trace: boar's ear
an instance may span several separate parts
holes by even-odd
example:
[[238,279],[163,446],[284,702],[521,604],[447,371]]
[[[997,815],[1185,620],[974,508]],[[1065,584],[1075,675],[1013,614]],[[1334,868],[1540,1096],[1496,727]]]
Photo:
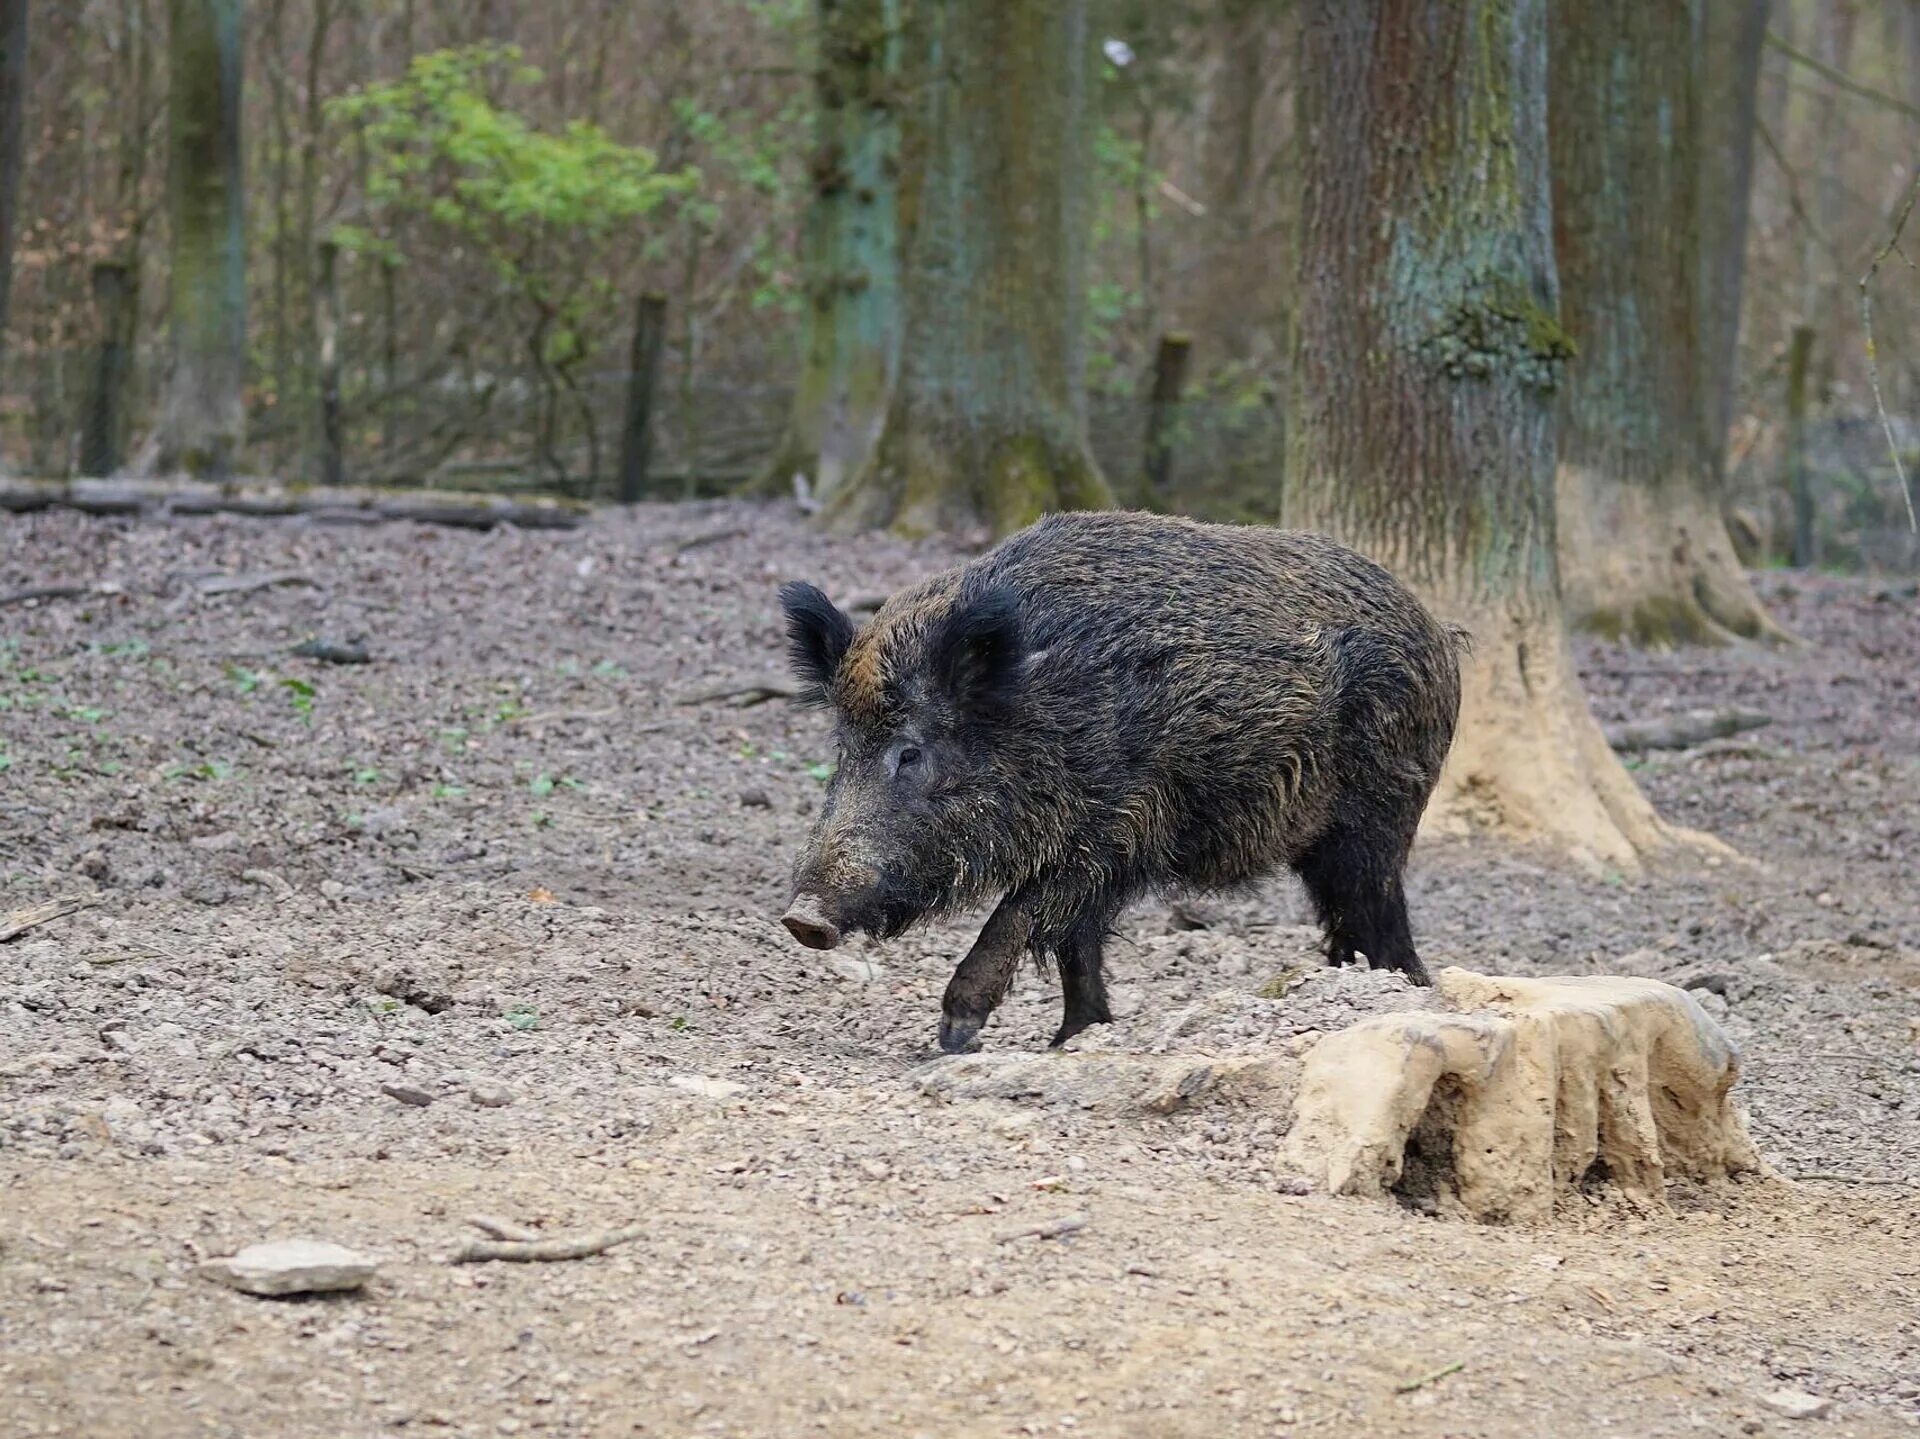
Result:
[[985,716],[1010,706],[1019,694],[1025,641],[1017,601],[1009,591],[998,589],[960,601],[940,622],[933,635],[930,650],[933,673],[946,692],[963,711]]
[[787,622],[789,662],[796,676],[810,688],[806,698],[823,703],[854,635],[854,624],[815,586],[801,582],[791,582],[781,587],[779,597]]

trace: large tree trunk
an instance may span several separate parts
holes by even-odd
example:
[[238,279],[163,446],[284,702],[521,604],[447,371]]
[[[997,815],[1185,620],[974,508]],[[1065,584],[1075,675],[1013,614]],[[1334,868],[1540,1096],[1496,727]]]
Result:
[[1572,622],[1618,638],[1655,646],[1775,634],[1735,556],[1722,514],[1719,477],[1710,467],[1700,397],[1699,150],[1689,6],[1632,0],[1552,0],[1550,123],[1552,198],[1564,321],[1578,352],[1562,388],[1559,478],[1559,550],[1566,607]]
[[888,527],[911,534],[987,523],[998,534],[1017,529],[1053,509],[1103,507],[1111,497],[1085,442],[1082,322],[1091,150],[1093,58],[1087,0],[1007,0],[995,5],[931,0],[928,134],[905,282],[907,313],[903,360],[880,440],[862,472],[836,492],[824,515],[841,529]]
[[802,259],[807,299],[801,368],[787,436],[768,474],[769,487],[784,491],[800,475],[822,499],[830,497],[865,463],[884,422],[899,353],[901,240],[898,219],[901,82],[901,0],[816,0],[820,52],[816,77],[816,143],[812,163],[813,199],[805,224]]
[[0,362],[4,362],[9,314],[20,177],[23,104],[28,36],[28,0],[0,0]]
[[1637,791],[1588,713],[1563,631],[1554,553],[1554,397],[1569,350],[1561,327],[1548,217],[1545,0],[1309,0],[1303,25],[1298,102],[1303,216],[1285,519],[1353,542],[1415,586],[1440,614],[1473,630],[1458,737],[1427,819],[1430,829],[1488,828],[1571,855],[1588,868],[1626,867],[1675,838]]
[[1700,42],[1696,49],[1699,72],[1700,204],[1701,389],[1708,464],[1712,475],[1724,477],[1728,431],[1731,425],[1749,215],[1760,63],[1773,0],[1700,0]]
[[220,478],[230,473],[244,434],[245,291],[241,140],[241,0],[170,0],[169,207],[171,226],[170,326],[173,353],[161,467]]

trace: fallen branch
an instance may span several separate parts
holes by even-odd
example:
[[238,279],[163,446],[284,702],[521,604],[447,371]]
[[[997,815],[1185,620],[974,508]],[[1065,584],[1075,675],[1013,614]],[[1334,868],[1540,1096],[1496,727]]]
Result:
[[1697,710],[1649,720],[1633,721],[1607,728],[1606,737],[1610,746],[1617,751],[1632,752],[1689,748],[1713,740],[1722,739],[1771,725],[1772,717],[1761,712],[1730,708],[1711,710]]
[[303,585],[318,588],[318,582],[310,576],[296,572],[272,572],[257,575],[215,576],[196,582],[195,589],[202,597],[214,597],[224,595],[243,595],[282,585]]
[[559,1237],[523,1241],[511,1240],[472,1240],[452,1258],[454,1263],[498,1261],[519,1262],[554,1262],[588,1257],[643,1236],[647,1231],[645,1226],[637,1225],[569,1238]]
[[116,595],[124,592],[117,584],[53,584],[27,587],[0,595],[0,607],[32,602],[84,597],[94,595]]
[[1028,1238],[1047,1240],[1061,1238],[1085,1228],[1090,1222],[1090,1216],[1081,1214],[1038,1223],[1001,1234],[995,1238],[1000,1243],[1009,1243]]
[[451,491],[407,491],[363,487],[341,488],[320,487],[294,492],[272,485],[222,485],[167,480],[79,479],[68,481],[34,480],[0,480],[0,510],[25,512],[61,507],[103,516],[158,510],[185,515],[225,513],[261,518],[307,516],[319,520],[410,520],[458,527],[488,529],[503,524],[524,528],[569,529],[585,523],[591,510],[580,503],[544,498],[515,500],[497,496]]
[[714,530],[693,536],[677,544],[674,551],[676,555],[684,554],[696,549],[745,537],[750,533],[745,527],[733,526]]
[[75,895],[57,898],[10,912],[0,921],[0,944],[10,941],[32,929],[99,903],[98,897],[93,895]]
[[608,718],[618,713],[620,707],[616,705],[593,709],[577,709],[548,711],[519,716],[507,721],[508,727],[530,727],[570,721],[587,721]]
[[496,1240],[524,1243],[541,1242],[545,1237],[539,1231],[494,1216],[475,1214],[467,1217],[466,1222]]
[[1395,1393],[1402,1394],[1413,1393],[1465,1368],[1465,1360],[1450,1363],[1412,1380],[1395,1386]]
[[734,708],[747,708],[778,698],[797,698],[802,692],[800,688],[787,680],[776,678],[768,678],[741,683],[736,683],[690,693],[677,699],[676,703],[683,705],[697,705],[732,700]]
[[1920,1188],[1915,1182],[1895,1177],[1867,1176],[1833,1172],[1806,1172],[1789,1175],[1794,1181],[1813,1181],[1874,1186]]
[[297,657],[313,659],[325,663],[344,665],[366,664],[370,662],[370,655],[363,639],[357,637],[343,642],[312,638],[291,648],[290,653]]

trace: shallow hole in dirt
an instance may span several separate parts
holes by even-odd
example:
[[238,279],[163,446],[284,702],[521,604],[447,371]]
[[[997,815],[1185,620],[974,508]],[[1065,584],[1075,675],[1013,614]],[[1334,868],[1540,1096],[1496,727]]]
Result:
[[1442,1198],[1455,1190],[1456,1172],[1454,1145],[1459,1113],[1466,1097],[1464,1087],[1456,1076],[1445,1076],[1435,1083],[1427,1104],[1406,1142],[1399,1179],[1390,1191],[1404,1207],[1425,1214],[1438,1214]]
[[[1586,1197],[1598,1197],[1608,1188],[1613,1178],[1610,1167],[1604,1158],[1596,1157],[1588,1166],[1576,1182],[1575,1188]],[[1600,1136],[1600,1145],[1604,1149],[1606,1142],[1604,1129]]]

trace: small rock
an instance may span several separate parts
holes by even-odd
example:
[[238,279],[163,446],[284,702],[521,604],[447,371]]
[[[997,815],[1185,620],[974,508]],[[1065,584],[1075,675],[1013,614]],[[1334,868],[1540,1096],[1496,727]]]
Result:
[[860,1161],[859,1167],[862,1173],[868,1178],[875,1181],[883,1181],[890,1177],[891,1173],[890,1166],[885,1162],[876,1158],[869,1158]]
[[739,797],[739,802],[743,808],[772,808],[772,800],[766,789],[755,787],[742,790]]
[[96,849],[87,852],[80,860],[77,869],[80,874],[99,883],[106,883],[110,875],[110,867],[104,852]]
[[376,1263],[340,1245],[320,1241],[297,1239],[250,1245],[231,1257],[207,1261],[199,1266],[199,1272],[207,1278],[249,1294],[271,1297],[358,1289],[372,1277]]
[[345,898],[347,891],[346,886],[337,880],[329,878],[321,881],[319,888],[322,895],[328,900],[336,903]]
[[405,1105],[423,1107],[432,1103],[435,1097],[428,1091],[417,1086],[403,1083],[386,1083],[381,1086],[382,1093]]
[[474,1080],[469,1089],[469,1099],[475,1107],[492,1108],[507,1107],[513,1103],[516,1096],[512,1089],[500,1083],[484,1080]]
[[830,962],[831,969],[841,977],[857,983],[875,982],[884,978],[885,970],[881,964],[871,960],[837,955]]
[[1761,1406],[1790,1419],[1803,1420],[1823,1417],[1831,1411],[1834,1403],[1831,1399],[1792,1389],[1781,1389],[1762,1396],[1758,1400]]
[[736,1097],[746,1092],[746,1086],[737,1082],[697,1074],[673,1075],[668,1081],[671,1086],[691,1093],[718,1100]]

